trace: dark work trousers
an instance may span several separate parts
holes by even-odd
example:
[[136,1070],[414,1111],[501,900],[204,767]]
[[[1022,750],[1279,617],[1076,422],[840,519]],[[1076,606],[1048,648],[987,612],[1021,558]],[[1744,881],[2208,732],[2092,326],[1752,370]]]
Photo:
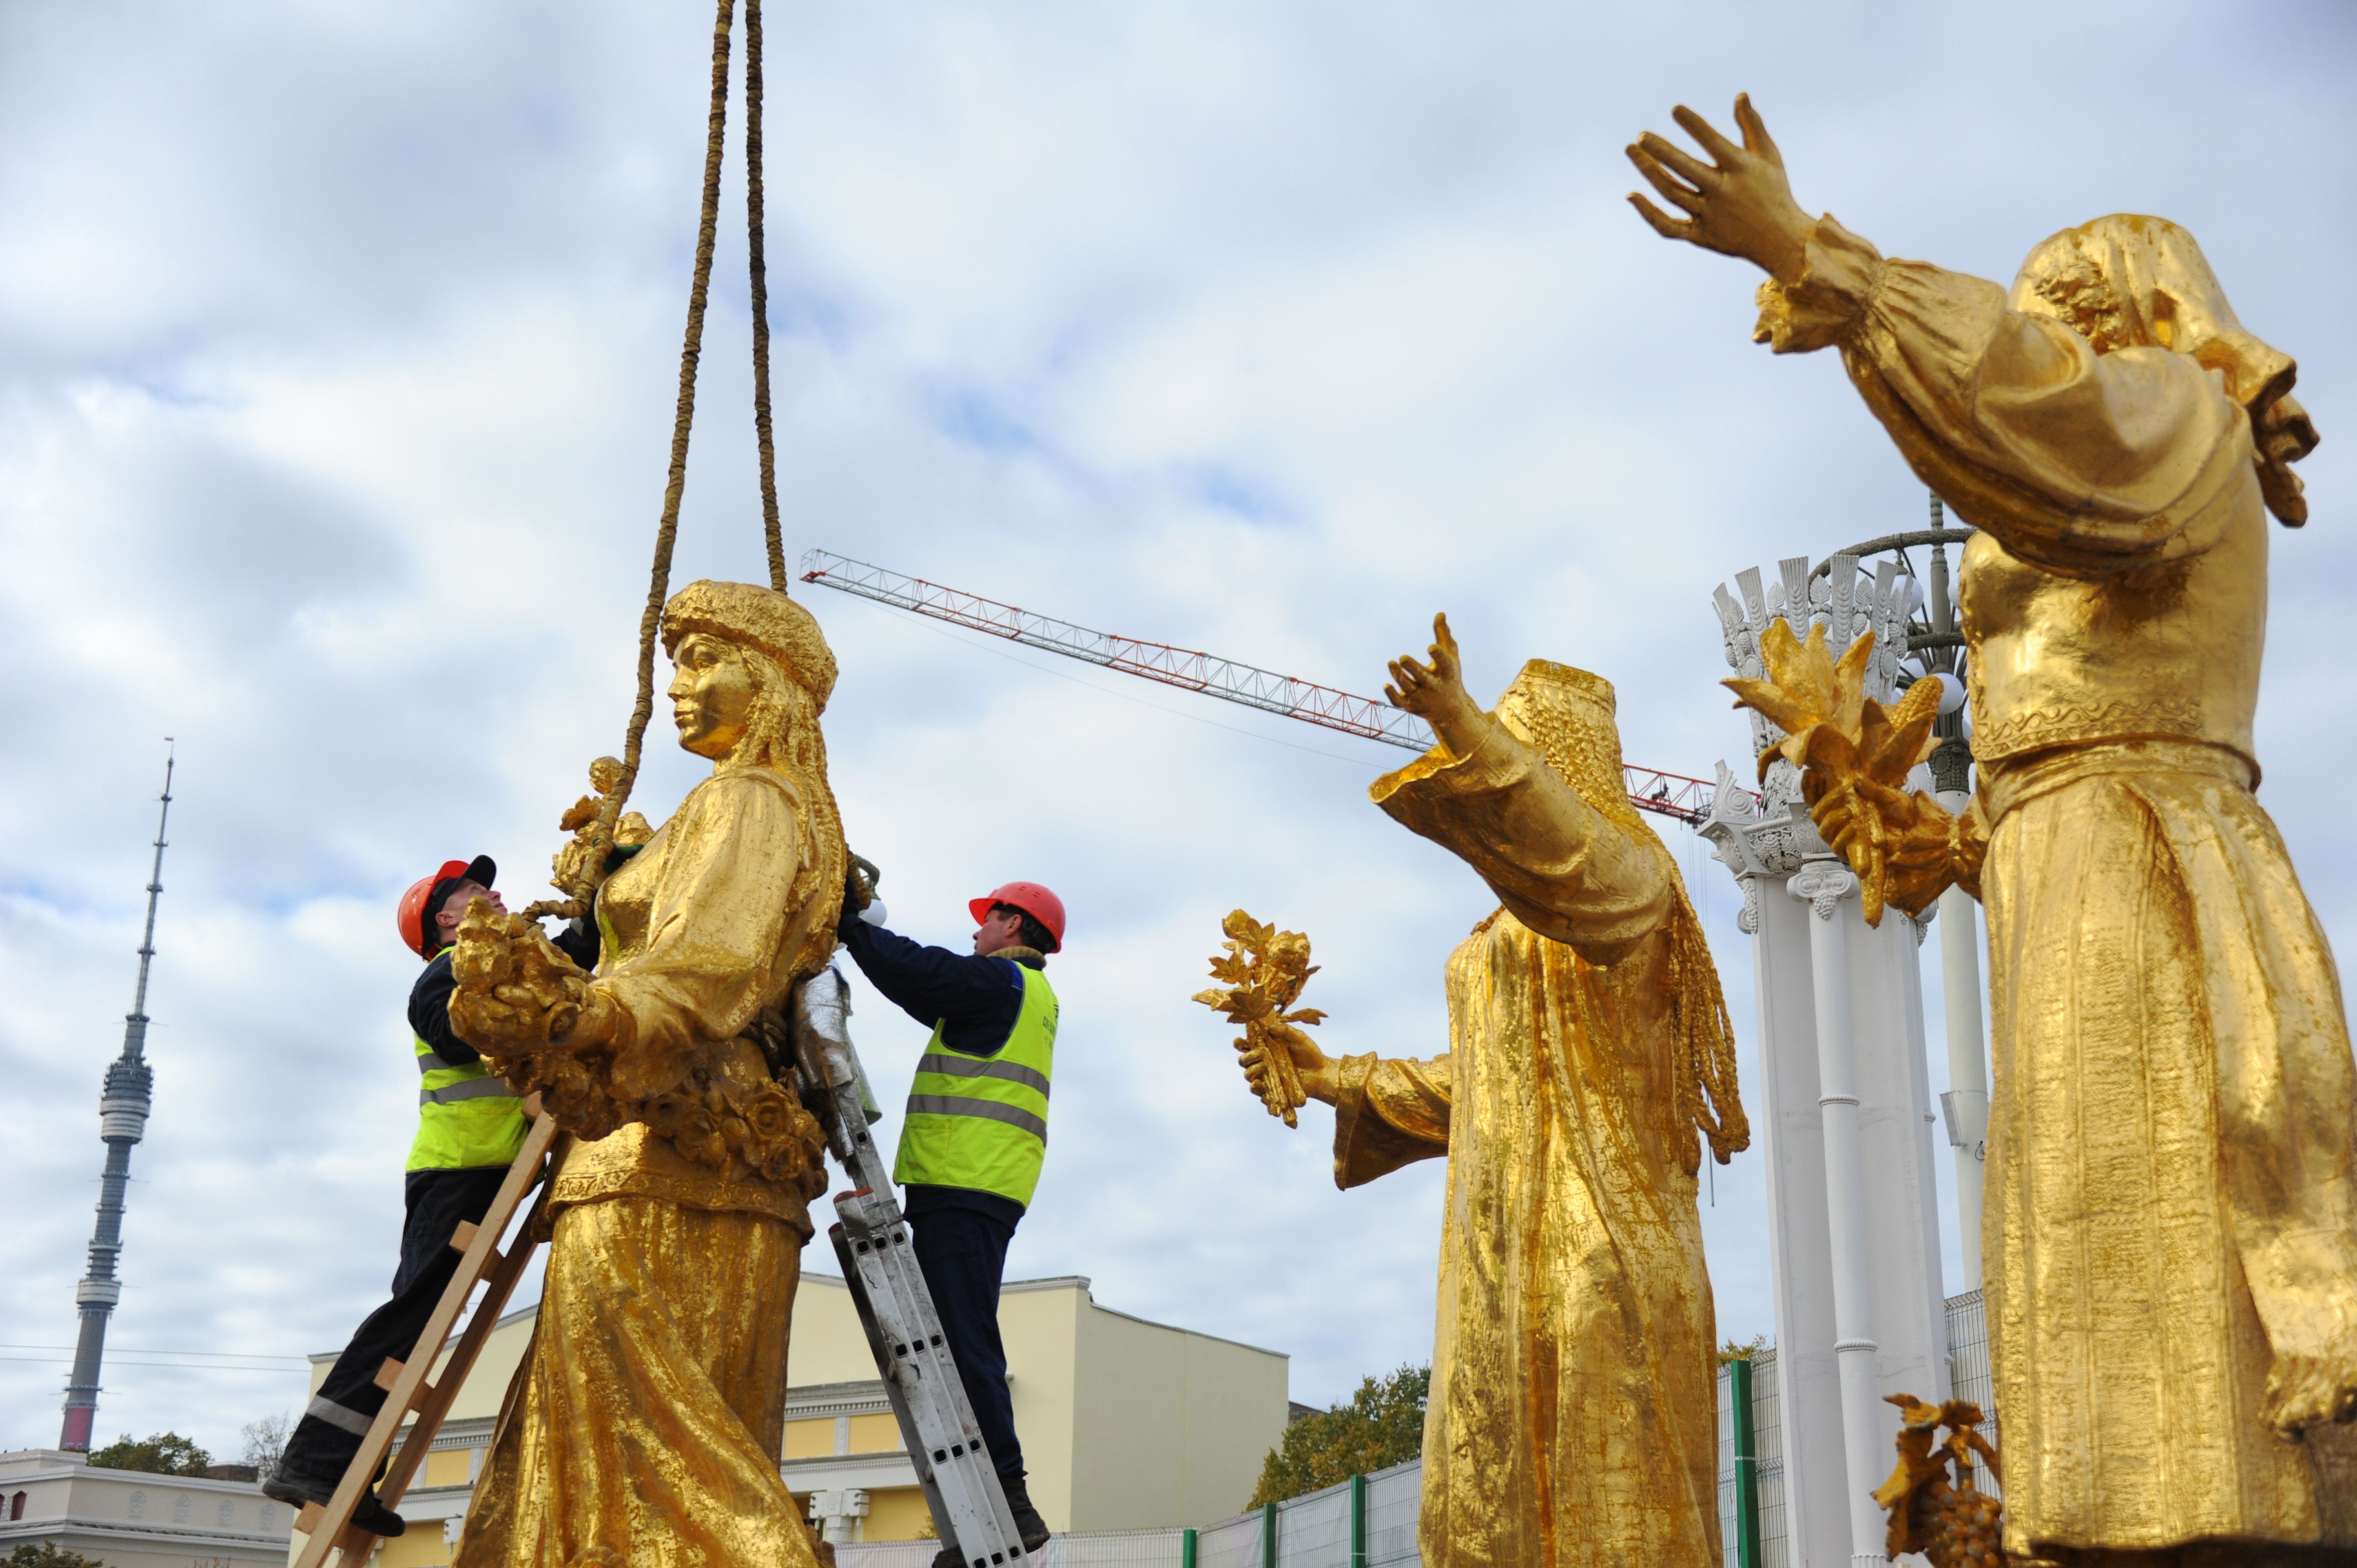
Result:
[[458,1223],[481,1221],[510,1167],[499,1166],[409,1172],[405,1183],[406,1215],[392,1297],[361,1324],[290,1436],[280,1466],[281,1476],[329,1490],[340,1479],[386,1397],[374,1380],[386,1359],[407,1361],[459,1264],[460,1253],[449,1245]]
[[1022,1479],[1025,1470],[1015,1426],[997,1313],[1003,1268],[1015,1227],[997,1216],[968,1208],[942,1208],[926,1209],[909,1217],[916,1258],[931,1295],[985,1445],[1001,1477]]

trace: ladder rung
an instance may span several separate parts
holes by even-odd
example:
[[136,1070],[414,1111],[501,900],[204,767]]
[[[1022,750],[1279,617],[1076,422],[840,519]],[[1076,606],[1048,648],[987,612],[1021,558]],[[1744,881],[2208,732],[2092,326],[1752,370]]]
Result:
[[305,1503],[297,1514],[295,1528],[299,1532],[307,1536],[315,1532],[326,1511],[322,1505],[315,1501]]
[[[479,1226],[474,1221],[460,1221],[456,1228],[449,1244],[451,1249],[464,1252],[473,1244],[479,1232]],[[483,1261],[483,1273],[487,1274],[499,1267],[503,1261],[501,1252],[495,1247],[488,1251]]]
[[398,1359],[386,1359],[375,1375],[373,1380],[378,1387],[389,1392],[393,1390],[398,1379],[405,1369],[405,1364]]

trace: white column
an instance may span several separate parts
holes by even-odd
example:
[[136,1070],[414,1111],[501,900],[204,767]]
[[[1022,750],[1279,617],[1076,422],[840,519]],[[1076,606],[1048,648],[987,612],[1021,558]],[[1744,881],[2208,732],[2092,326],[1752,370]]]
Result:
[[1857,890],[1857,880],[1837,860],[1811,856],[1787,884],[1788,894],[1812,908],[1811,945],[1835,1336],[1854,1568],[1879,1568],[1884,1563],[1885,1521],[1870,1495],[1889,1466],[1882,1449],[1877,1341],[1873,1338],[1865,1183],[1848,971],[1848,931],[1842,903]]
[[823,1539],[832,1544],[850,1544],[859,1540],[859,1522],[869,1512],[869,1499],[866,1488],[843,1487],[817,1491],[813,1494],[810,1506],[811,1517],[820,1524]]
[[[1950,1091],[1942,1098],[1954,1165],[1965,1289],[1977,1290],[1983,1286],[1982,1233],[1986,1144],[1989,1099],[1983,1026],[1977,902],[1961,889],[1951,887],[1940,896],[1939,909]],[[1971,806],[1969,792],[1943,790],[1937,797],[1943,808],[1959,816]]]

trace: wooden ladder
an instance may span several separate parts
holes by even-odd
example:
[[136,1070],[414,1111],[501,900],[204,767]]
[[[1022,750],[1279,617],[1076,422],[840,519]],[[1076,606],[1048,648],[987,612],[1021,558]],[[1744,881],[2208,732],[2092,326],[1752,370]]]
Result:
[[[534,1122],[480,1224],[461,1222],[449,1241],[462,1260],[406,1363],[387,1359],[374,1380],[388,1394],[328,1503],[304,1505],[294,1528],[308,1537],[294,1568],[324,1568],[332,1552],[340,1552],[345,1568],[359,1568],[380,1538],[350,1523],[379,1465],[391,1450],[403,1421],[414,1410],[415,1418],[377,1490],[385,1507],[396,1508],[537,1247],[529,1219],[503,1254],[497,1244],[541,1176],[542,1166],[558,1130],[544,1112]],[[429,1384],[426,1377],[478,1283],[490,1287],[449,1355],[441,1379]],[[543,1192],[532,1218],[536,1220],[547,1196]]]

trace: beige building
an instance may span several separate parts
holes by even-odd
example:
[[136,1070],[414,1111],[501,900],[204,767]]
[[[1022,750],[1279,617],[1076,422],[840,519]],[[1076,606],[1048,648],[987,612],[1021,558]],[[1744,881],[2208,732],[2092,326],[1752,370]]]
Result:
[[198,1568],[198,1564],[259,1568],[282,1563],[293,1511],[262,1496],[255,1483],[91,1467],[81,1453],[49,1450],[0,1452],[0,1562],[20,1546],[46,1544],[102,1562],[110,1568]]
[[[1242,1510],[1287,1421],[1287,1357],[1133,1316],[1095,1305],[1087,1279],[1076,1276],[1006,1283],[999,1316],[1033,1502],[1058,1532],[1194,1525]],[[838,1541],[912,1540],[932,1528],[847,1290],[839,1277],[806,1273],[794,1305],[782,1475],[828,1538]],[[400,1506],[411,1527],[377,1556],[377,1568],[414,1568],[448,1563],[508,1381],[530,1341],[535,1307],[502,1318],[457,1397],[419,1478]],[[312,1357],[315,1391],[334,1357]]]

